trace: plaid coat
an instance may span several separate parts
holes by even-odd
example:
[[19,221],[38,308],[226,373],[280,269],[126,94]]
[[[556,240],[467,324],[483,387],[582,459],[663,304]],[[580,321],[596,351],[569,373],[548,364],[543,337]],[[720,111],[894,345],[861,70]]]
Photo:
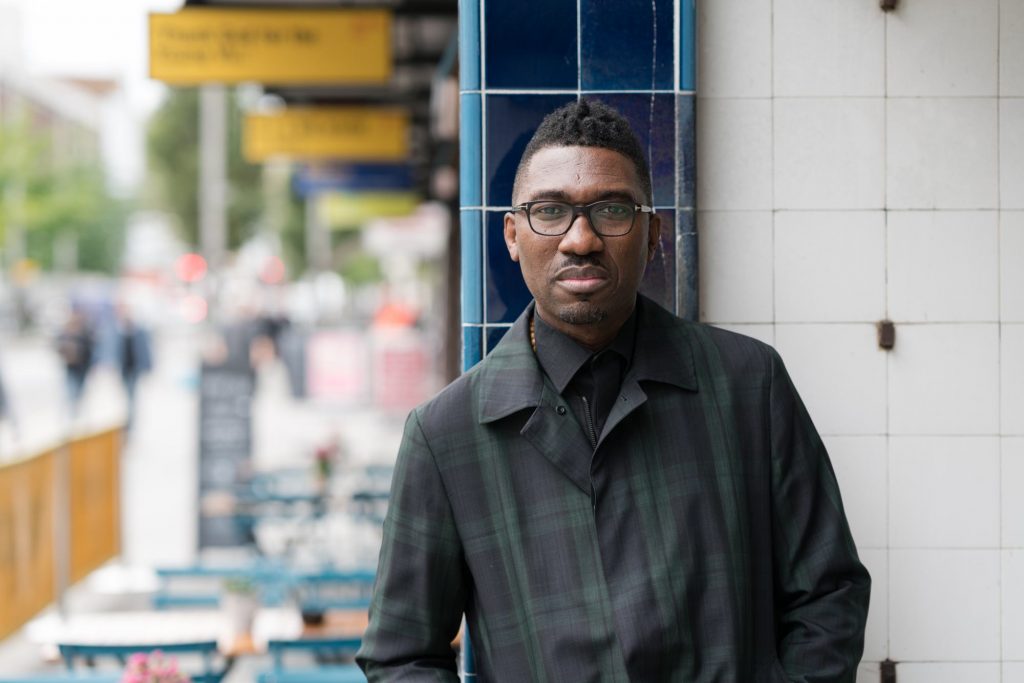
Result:
[[358,658],[370,681],[456,681],[455,664],[450,644],[465,613],[475,650],[480,681],[569,683],[618,681],[750,683],[852,681],[862,652],[870,579],[857,557],[827,454],[777,354],[768,346],[746,337],[682,320],[640,296],[635,355],[595,452],[566,403],[543,376],[528,340],[528,309],[486,359],[409,416],[396,468],[369,625]]

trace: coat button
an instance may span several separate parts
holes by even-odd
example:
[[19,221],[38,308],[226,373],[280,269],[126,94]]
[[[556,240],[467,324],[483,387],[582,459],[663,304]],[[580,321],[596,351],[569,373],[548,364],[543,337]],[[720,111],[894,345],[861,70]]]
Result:
[[556,407],[556,411],[558,415],[563,416],[566,414],[566,410],[565,406],[560,405]]

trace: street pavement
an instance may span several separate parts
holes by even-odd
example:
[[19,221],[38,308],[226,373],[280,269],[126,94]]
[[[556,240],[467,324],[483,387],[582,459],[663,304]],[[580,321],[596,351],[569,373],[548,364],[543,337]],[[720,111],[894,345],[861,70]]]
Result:
[[[138,384],[134,426],[125,439],[122,457],[122,557],[106,568],[102,581],[88,579],[69,593],[66,603],[71,611],[145,606],[146,600],[131,584],[139,568],[190,563],[196,557],[197,519],[198,370],[203,336],[197,328],[181,327],[154,333],[154,370]],[[369,407],[341,408],[293,398],[289,393],[285,369],[275,360],[260,369],[253,409],[253,463],[256,468],[312,466],[315,448],[338,438],[348,464],[393,464],[405,415],[383,414]],[[63,370],[49,340],[37,337],[0,339],[0,371],[18,420],[16,432],[7,425],[0,427],[0,462],[33,453],[60,441],[69,433],[94,430],[123,422],[127,407],[118,374],[110,367],[97,367],[89,378],[79,415],[72,417],[65,400]],[[0,643],[0,675],[48,670],[41,661],[39,648],[28,641],[24,630]],[[244,666],[234,673],[231,683],[249,680]]]

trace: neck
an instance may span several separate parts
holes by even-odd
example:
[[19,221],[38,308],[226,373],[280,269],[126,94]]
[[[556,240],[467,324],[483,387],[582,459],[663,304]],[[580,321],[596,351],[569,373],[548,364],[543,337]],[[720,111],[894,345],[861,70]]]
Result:
[[[583,347],[594,352],[599,351],[609,346],[615,339],[621,329],[632,313],[632,308],[622,319],[610,324],[607,319],[599,323],[587,324],[573,324],[557,319],[553,322],[535,308],[534,315],[539,315],[548,326],[564,334]],[[531,342],[536,350],[534,339],[534,322],[531,318],[530,330],[531,336]]]

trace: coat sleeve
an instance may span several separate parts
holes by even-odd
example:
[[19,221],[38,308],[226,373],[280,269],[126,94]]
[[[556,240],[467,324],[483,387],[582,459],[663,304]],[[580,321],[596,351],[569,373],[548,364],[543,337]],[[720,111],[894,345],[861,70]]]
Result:
[[456,659],[451,643],[458,631],[463,614],[466,594],[465,564],[447,493],[415,410],[407,421],[395,469],[368,626],[357,660],[370,682],[458,681]]
[[854,683],[863,648],[871,579],[860,562],[843,509],[839,489],[827,452],[778,355],[771,351],[770,422],[772,458],[772,511],[778,656],[789,681],[804,683]]

